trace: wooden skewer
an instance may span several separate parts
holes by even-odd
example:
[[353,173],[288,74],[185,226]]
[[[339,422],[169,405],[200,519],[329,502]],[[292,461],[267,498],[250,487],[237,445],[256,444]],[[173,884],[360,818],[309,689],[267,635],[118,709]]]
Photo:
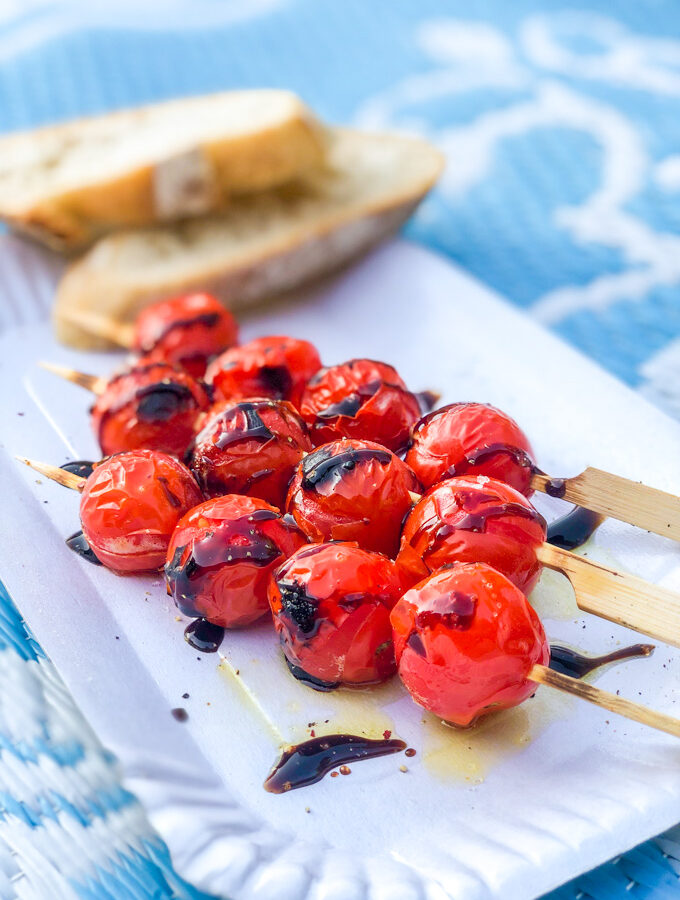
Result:
[[573,587],[578,607],[583,611],[594,614],[680,648],[680,594],[645,581],[633,575],[620,572],[545,542],[537,551],[538,560],[545,566],[560,572],[568,578]]
[[77,311],[60,313],[63,319],[78,327],[123,349],[132,349],[134,342],[134,323],[120,322],[90,311],[79,310]]
[[531,480],[531,488],[558,497],[601,514],[619,520],[680,542],[680,497],[665,492],[598,469],[589,467],[579,475],[565,479],[555,479],[541,473],[535,473]]
[[82,491],[86,482],[86,478],[52,465],[36,461],[20,456],[15,456],[16,459],[48,478],[70,489]]
[[104,392],[107,385],[108,380],[102,377],[85,373],[63,366],[42,361],[37,364],[42,368],[68,381],[78,385],[98,395]]
[[555,671],[543,665],[534,665],[529,673],[528,678],[536,683],[549,686],[562,692],[573,695],[624,717],[680,738],[680,720],[666,714],[658,712],[582,681]]

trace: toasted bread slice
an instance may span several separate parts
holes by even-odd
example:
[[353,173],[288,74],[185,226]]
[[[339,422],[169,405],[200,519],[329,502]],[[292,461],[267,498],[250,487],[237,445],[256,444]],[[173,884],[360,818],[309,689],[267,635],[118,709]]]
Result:
[[181,99],[0,137],[0,218],[55,249],[68,252],[81,248],[105,233],[120,227],[143,226],[217,211],[227,206],[233,196],[278,186],[321,163],[324,153],[324,130],[295,95],[283,90],[245,90]]
[[238,199],[219,216],[188,220],[175,226],[122,232],[103,238],[85,256],[68,268],[58,288],[54,317],[58,339],[83,349],[109,346],[83,328],[78,314],[91,311],[119,322],[131,322],[143,307],[164,297],[198,289],[214,292],[234,309],[293,288],[340,265],[397,229],[435,182],[443,166],[443,156],[424,140],[390,135],[372,135],[338,128],[330,133],[325,171],[310,173],[287,187]]

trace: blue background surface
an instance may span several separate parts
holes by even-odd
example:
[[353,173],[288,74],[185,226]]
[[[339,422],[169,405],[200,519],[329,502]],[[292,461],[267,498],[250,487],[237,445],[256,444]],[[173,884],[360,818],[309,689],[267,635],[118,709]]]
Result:
[[[234,87],[283,86],[297,91],[324,119],[370,127],[412,129],[427,135],[448,153],[448,172],[407,229],[410,235],[443,252],[673,414],[680,415],[680,16],[676,1],[590,2],[581,5],[525,0],[467,3],[397,0],[267,0],[149,4],[5,3],[0,0],[0,132],[161,98]],[[43,686],[50,664],[30,641],[8,597],[0,592],[0,652],[12,655],[11,671],[41,698],[31,722],[20,727],[0,715],[0,759],[38,763],[44,757],[73,770],[86,755],[102,764],[96,788],[83,777],[74,800],[45,787],[32,807],[16,799],[0,778],[0,897],[14,897],[9,880],[3,894],[2,842],[15,851],[3,870],[10,875],[25,859],[17,833],[18,820],[37,830],[68,819],[82,828],[118,829],[110,853],[106,847],[72,868],[67,880],[79,898],[188,897],[192,893],[173,874],[163,845],[145,823],[133,797],[121,789],[111,762],[72,709],[68,727],[55,728],[55,717],[69,701],[64,691],[56,703]],[[661,852],[668,844],[651,843],[561,890],[559,896],[679,898],[677,864]],[[81,853],[76,838],[63,852]]]

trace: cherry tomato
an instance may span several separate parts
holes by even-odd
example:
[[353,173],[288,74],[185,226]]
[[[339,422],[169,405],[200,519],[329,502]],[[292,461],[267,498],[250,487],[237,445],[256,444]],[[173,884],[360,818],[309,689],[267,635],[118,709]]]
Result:
[[253,399],[225,405],[207,420],[197,437],[189,458],[190,465],[203,489],[211,496],[228,493],[246,494],[260,498],[282,509],[284,505],[289,483],[296,467],[305,454],[312,449],[305,424],[291,404],[285,401],[266,399]]
[[147,448],[182,456],[193,437],[196,420],[200,412],[208,407],[210,400],[203,386],[187,373],[176,367],[164,363],[144,362],[112,378],[103,392],[96,400],[91,410],[91,424],[104,456],[139,448]]
[[283,518],[276,509],[260,499],[234,495],[228,495],[205,501],[191,510],[181,519],[174,532],[168,549],[165,570],[168,592],[184,615],[205,618],[217,625],[227,628],[243,627],[256,620],[269,610],[267,590],[272,570],[307,541],[295,525]]
[[309,342],[285,336],[272,336],[258,338],[241,346],[227,351],[213,361],[206,371],[206,381],[213,385],[218,399],[235,399],[255,397],[289,400],[297,407],[306,382],[320,369],[321,363],[317,349]]
[[398,550],[402,523],[413,502],[409,492],[420,492],[420,487],[412,471],[392,452],[374,442],[344,439],[324,445],[305,457],[298,467],[288,494],[287,508],[306,535],[314,542],[333,540],[357,542],[363,549],[376,551],[394,557]]
[[97,465],[85,483],[80,502],[80,515],[83,533],[95,554],[105,566],[121,574],[158,570],[163,566],[172,533],[179,519],[192,507],[201,502],[202,495],[191,472],[175,458],[154,450],[140,449],[111,456]]
[[146,308],[139,315],[135,323],[133,346],[138,353],[153,360],[178,365],[197,378],[203,377],[208,361],[238,343],[238,326],[233,316],[213,295],[206,293],[192,293],[163,301]]
[[304,680],[316,681],[318,687],[327,689],[341,684],[368,684],[385,680],[395,672],[395,666],[389,612],[405,588],[401,574],[394,563],[383,555],[363,550],[353,543],[326,543],[305,547],[295,553],[274,573],[269,590],[269,600],[287,661],[296,675]]
[[430,488],[409,514],[404,524],[401,546],[397,561],[405,570],[423,577],[449,562],[483,562],[496,568],[526,594],[533,589],[542,571],[536,552],[546,539],[546,522],[526,497],[505,483],[482,476],[465,476],[450,479]]
[[528,497],[533,493],[530,484],[533,468],[533,452],[527,437],[512,418],[492,406],[480,403],[455,403],[432,412],[422,418],[414,428],[406,460],[426,488],[443,479],[458,475],[481,474],[506,482]]
[[458,564],[439,570],[404,594],[392,611],[391,618],[399,676],[414,700],[440,718],[454,725],[467,727],[489,712],[518,705],[534,693],[536,686],[527,676],[534,664],[547,665],[550,654],[549,645],[538,617],[520,590],[494,568],[482,563]]
[[309,427],[313,443],[317,446],[343,437],[376,441],[397,453],[405,447],[412,427],[422,415],[418,398],[407,390],[406,386],[394,368],[384,363],[366,359],[355,359],[342,364],[323,369],[310,380],[302,396],[300,410]]

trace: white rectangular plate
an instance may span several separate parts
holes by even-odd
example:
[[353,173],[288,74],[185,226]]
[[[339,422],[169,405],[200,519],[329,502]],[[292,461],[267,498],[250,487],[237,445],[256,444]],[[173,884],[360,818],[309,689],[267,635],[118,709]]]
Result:
[[[97,453],[87,420],[88,395],[36,367],[41,358],[103,374],[112,368],[113,357],[73,353],[55,343],[47,324],[7,332],[0,345],[3,524],[0,576],[104,743],[119,756],[128,784],[146,804],[154,824],[168,843],[179,872],[206,890],[241,900],[381,900],[523,898],[536,896],[676,823],[680,815],[680,745],[678,741],[543,688],[526,704],[466,734],[445,728],[417,709],[396,683],[371,693],[318,695],[286,675],[269,624],[226,636],[220,657],[196,654],[183,640],[183,627],[158,578],[120,578],[81,560],[65,547],[64,538],[78,528],[78,497],[15,462],[14,453],[60,464],[68,457],[93,458]],[[532,438],[540,465],[554,475],[574,474],[588,463],[680,493],[680,427],[612,378],[516,312],[475,281],[433,254],[404,242],[395,242],[293,304],[275,306],[244,321],[243,337],[284,332],[315,341],[327,363],[362,355],[392,361],[413,389],[441,389],[444,403],[467,398],[493,402],[513,414]],[[391,756],[354,765],[351,774],[275,797],[261,787],[279,744],[304,737],[312,721],[318,731],[391,731],[417,749],[416,757]],[[556,574],[546,574],[533,597],[550,638],[602,653],[637,636],[577,611],[567,584]],[[608,521],[585,551],[666,585],[680,587],[679,545]],[[670,713],[676,710],[679,653],[661,645],[653,657],[608,670],[597,684]],[[189,721],[179,724],[169,712],[180,705],[188,709]],[[15,279],[13,303],[29,303]]]

